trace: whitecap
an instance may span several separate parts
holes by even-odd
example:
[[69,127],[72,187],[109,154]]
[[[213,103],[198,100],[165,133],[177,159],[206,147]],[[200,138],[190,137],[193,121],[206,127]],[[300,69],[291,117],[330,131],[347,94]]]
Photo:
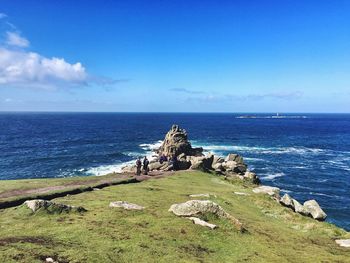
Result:
[[280,173],[270,174],[266,175],[268,176],[261,177],[262,179],[267,180],[274,180],[276,178],[281,177],[286,175],[282,172],[278,172]]

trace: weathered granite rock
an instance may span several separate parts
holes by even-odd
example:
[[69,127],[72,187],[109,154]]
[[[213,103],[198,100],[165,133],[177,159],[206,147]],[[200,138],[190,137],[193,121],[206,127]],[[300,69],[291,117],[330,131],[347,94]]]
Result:
[[318,220],[323,221],[325,220],[327,216],[325,212],[324,212],[316,201],[317,200],[310,200],[305,202],[304,202],[303,206],[311,215],[314,219]]
[[182,129],[177,125],[173,125],[171,129],[166,135],[164,140],[158,151],[158,154],[161,155],[163,154],[169,157],[173,155],[179,156],[179,155],[184,153],[186,155],[201,155],[203,150],[202,148],[192,148],[191,144],[188,140],[187,132],[183,129]]
[[294,211],[302,215],[306,216],[310,216],[310,212],[301,204],[296,200],[294,199],[292,199],[293,204],[294,208]]
[[124,208],[126,210],[143,210],[145,207],[135,204],[126,202],[127,201],[114,201],[116,202],[111,202],[109,205],[109,207],[116,208]]
[[260,179],[259,178],[255,173],[248,171],[246,171],[244,175],[244,179],[246,179],[255,184],[259,184],[260,183]]
[[232,153],[231,154],[227,154],[229,155],[225,158],[225,162],[233,161],[237,163],[238,164],[244,164],[243,158],[240,155]]
[[84,208],[80,206],[79,207],[73,206],[57,203],[51,201],[40,199],[37,199],[33,200],[28,200],[24,202],[24,205],[31,209],[34,213],[40,210],[43,210],[49,213],[54,213],[73,212],[84,212],[88,211]]
[[217,225],[213,224],[211,224],[207,222],[196,217],[189,217],[190,220],[195,224],[207,227],[211,229],[213,229],[217,228]]
[[157,161],[158,162],[153,162],[149,164],[149,169],[150,171],[155,170],[162,170],[166,171],[169,165],[169,164],[170,163],[166,162],[161,163]]
[[339,246],[344,247],[350,248],[350,239],[337,239],[339,240],[335,240],[335,241]]
[[206,197],[209,198],[210,196],[211,195],[207,193],[205,194],[193,194],[189,195],[189,197],[194,198],[202,197]]
[[211,201],[207,200],[191,200],[184,203],[176,204],[171,205],[169,212],[173,212],[175,215],[180,216],[189,217],[193,216],[204,215],[208,213],[213,214],[221,218],[225,218],[230,220],[236,227],[240,232],[244,231],[244,228],[241,222],[226,212],[222,207],[215,203]]
[[250,194],[242,192],[234,192],[234,194],[244,196],[249,196]]
[[294,208],[293,199],[289,196],[291,195],[286,194],[280,199],[280,203],[284,206],[291,208],[294,210]]
[[210,154],[211,155],[204,156],[194,157],[196,156],[191,156],[190,161],[191,159],[191,166],[190,168],[194,170],[201,170],[206,171],[212,169],[212,165],[214,157],[214,155]]
[[121,172],[124,173],[136,173],[136,165],[131,165],[123,167],[122,166]]
[[186,170],[190,168],[191,166],[191,162],[186,160],[187,159],[183,160],[184,159],[180,160],[179,160],[177,164],[177,169],[180,170]]
[[258,193],[267,194],[274,198],[278,200],[280,199],[280,189],[276,187],[266,186],[260,186],[253,189],[253,191],[254,193]]
[[212,165],[212,168],[216,171],[217,170],[221,171],[225,171],[224,167],[223,167],[222,163],[216,163]]
[[219,156],[214,155],[213,163],[213,167],[215,164],[223,163],[225,161],[224,158],[223,158]]

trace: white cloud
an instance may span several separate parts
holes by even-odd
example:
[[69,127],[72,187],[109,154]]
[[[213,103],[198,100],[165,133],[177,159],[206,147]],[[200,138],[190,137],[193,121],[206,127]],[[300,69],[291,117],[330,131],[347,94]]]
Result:
[[60,86],[83,85],[87,83],[88,75],[81,63],[70,64],[62,58],[47,58],[36,53],[30,52],[6,49],[0,47],[0,86],[7,86],[35,88],[50,89],[55,89]]
[[15,32],[8,32],[10,31],[6,32],[7,36],[6,43],[11,46],[22,47],[28,47],[30,43],[29,42],[27,39],[21,36],[20,35],[19,33]]
[[0,13],[0,19],[6,18],[8,16],[4,13]]

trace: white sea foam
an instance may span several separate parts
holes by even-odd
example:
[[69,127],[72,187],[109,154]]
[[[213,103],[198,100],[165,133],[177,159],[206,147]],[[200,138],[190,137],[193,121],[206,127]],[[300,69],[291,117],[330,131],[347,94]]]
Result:
[[264,154],[297,154],[301,155],[308,154],[319,154],[325,152],[325,150],[324,149],[314,148],[310,148],[301,146],[289,147],[259,147],[249,146],[227,145],[212,145],[200,144],[196,142],[192,144],[196,147],[203,147],[203,149],[207,151],[220,152],[234,151],[251,153]]
[[150,143],[152,144],[146,143],[138,145],[144,150],[152,150],[152,151],[156,150],[161,146],[162,142],[160,139],[159,141],[158,141],[155,143]]
[[[270,174],[269,174],[265,176],[261,177],[262,179],[267,180],[274,180],[276,178],[281,177],[286,175],[282,172],[278,172],[280,173]],[[263,175],[262,173],[260,176]]]

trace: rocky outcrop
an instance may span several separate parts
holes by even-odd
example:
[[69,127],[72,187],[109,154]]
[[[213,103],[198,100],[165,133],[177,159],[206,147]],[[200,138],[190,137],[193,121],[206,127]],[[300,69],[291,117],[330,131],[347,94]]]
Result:
[[[178,125],[173,125],[166,135],[165,138],[160,147],[157,151],[159,160],[151,160],[149,166],[149,171],[160,171],[181,170],[185,170],[189,169],[194,170],[199,170],[207,172],[214,172],[218,175],[223,175],[225,178],[245,180],[257,184],[261,183],[258,177],[255,173],[248,170],[243,158],[239,155],[234,153],[228,154],[225,158],[211,154],[203,155],[203,148],[193,148],[189,142],[187,132],[179,127]],[[123,173],[136,173],[136,168],[135,164],[121,168]],[[171,157],[176,156],[176,164]]]
[[315,219],[320,221],[324,221],[325,220],[327,216],[325,212],[323,211],[319,205],[316,200],[310,200],[306,201],[303,205],[296,200],[287,194],[286,194],[280,199],[280,203],[284,206],[288,207],[295,211],[295,212],[305,216],[309,216]]
[[164,155],[169,157],[174,155],[176,156],[180,156],[178,155],[183,154],[191,156],[195,156],[202,155],[203,148],[192,148],[191,144],[188,140],[187,132],[183,129],[182,129],[177,125],[173,125],[171,129],[166,135],[164,140],[161,146],[158,151],[159,156],[164,154]]
[[169,211],[174,213],[174,214],[178,216],[189,217],[209,214],[213,214],[219,217],[220,218],[225,218],[230,220],[236,227],[240,232],[244,231],[243,225],[240,221],[229,214],[220,206],[217,204],[211,201],[207,200],[191,200],[184,203],[177,204],[173,204],[170,208]]
[[79,207],[67,205],[41,199],[36,199],[34,200],[28,200],[24,202],[24,205],[35,213],[39,211],[44,211],[48,213],[52,213],[77,212],[83,212],[87,211],[86,209],[80,206]]
[[116,202],[111,202],[109,205],[109,207],[116,208],[124,208],[126,210],[142,210],[145,208],[141,206],[136,204],[125,202],[127,201],[114,201]]

